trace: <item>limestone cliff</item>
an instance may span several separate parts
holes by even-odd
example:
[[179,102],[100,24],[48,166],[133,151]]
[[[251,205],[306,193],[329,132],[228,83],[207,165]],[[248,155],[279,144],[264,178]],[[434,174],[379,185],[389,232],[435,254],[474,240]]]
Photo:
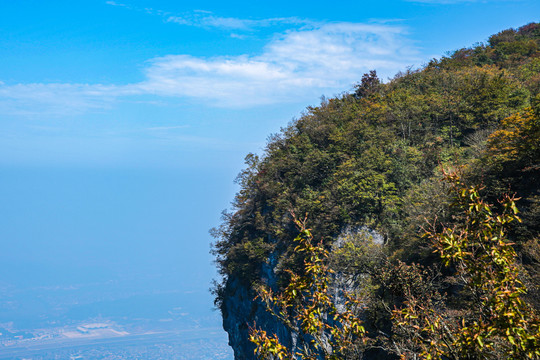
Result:
[[[297,342],[298,334],[291,331],[281,323],[266,309],[266,305],[256,298],[255,291],[235,277],[229,277],[225,287],[226,294],[221,307],[223,318],[223,326],[229,337],[229,345],[233,348],[236,360],[257,359],[254,355],[254,346],[249,340],[249,334],[250,328],[256,327],[277,335],[282,345],[294,350]],[[376,231],[365,227],[347,228],[337,237],[332,247],[333,252],[343,247],[346,243],[363,242],[368,242],[379,248],[383,246],[383,236]],[[341,296],[343,290],[350,292],[355,290],[356,282],[343,273],[337,272],[329,289],[339,310],[343,306],[344,300]],[[272,253],[267,262],[263,264],[261,273],[266,284],[275,288],[277,284],[277,277],[274,272],[277,266],[277,255]],[[365,359],[376,358],[368,355]]]

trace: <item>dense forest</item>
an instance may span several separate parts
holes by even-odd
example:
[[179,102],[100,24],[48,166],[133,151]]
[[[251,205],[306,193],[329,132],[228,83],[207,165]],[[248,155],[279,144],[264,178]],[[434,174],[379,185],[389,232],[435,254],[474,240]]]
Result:
[[[264,154],[246,156],[246,168],[237,178],[240,188],[230,212],[224,213],[222,225],[212,231],[216,239],[213,249],[222,278],[215,286],[216,303],[224,315],[233,311],[226,301],[238,285],[246,288],[254,302],[263,303],[257,290],[264,286],[277,294],[306,274],[306,252],[293,240],[313,237],[316,250],[328,255],[322,257],[330,288],[341,279],[347,279],[348,291],[360,300],[354,314],[363,325],[356,345],[353,341],[329,358],[414,358],[418,356],[463,359],[539,357],[529,350],[540,345],[538,315],[540,299],[540,24],[532,23],[517,29],[508,29],[492,36],[484,43],[455,51],[440,59],[434,59],[420,69],[403,71],[387,82],[382,82],[374,71],[365,74],[352,91],[331,99],[323,99],[318,107],[308,107],[303,115],[269,138]],[[497,332],[492,318],[495,310],[486,309],[489,291],[499,291],[502,286],[495,284],[488,290],[486,283],[494,279],[502,260],[513,276],[506,289],[518,315],[524,317],[519,324],[503,325],[513,329],[521,327],[514,337]],[[448,255],[443,243],[455,238],[457,231],[497,239],[498,247],[489,251],[490,261],[501,251],[501,259],[489,274],[481,253],[486,247],[463,242],[463,253]],[[469,330],[474,339],[466,346],[455,339]],[[474,329],[485,326],[492,330],[474,338]],[[314,344],[314,336],[298,337],[298,343]],[[254,358],[254,351],[242,357],[236,352],[236,358]],[[343,329],[344,323],[337,321],[331,327]],[[517,210],[510,215],[506,211],[515,203]],[[320,348],[315,358],[325,358]],[[327,346],[333,335],[325,335]],[[430,319],[428,312],[438,315]]]

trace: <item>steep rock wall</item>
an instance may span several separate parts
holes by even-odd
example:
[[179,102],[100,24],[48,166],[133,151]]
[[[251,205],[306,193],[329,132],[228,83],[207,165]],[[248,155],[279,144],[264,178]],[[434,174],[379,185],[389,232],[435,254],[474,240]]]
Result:
[[[226,295],[222,304],[223,327],[229,336],[229,344],[233,349],[236,360],[246,360],[257,359],[254,353],[255,346],[249,340],[249,329],[255,327],[265,330],[268,334],[277,334],[281,344],[294,351],[298,336],[283,325],[266,309],[266,305],[256,298],[256,292],[237,278],[231,276],[227,281],[225,288]],[[374,230],[366,227],[346,228],[336,239],[332,251],[341,247],[348,241],[369,241],[378,246],[383,246],[383,236]],[[353,292],[355,285],[351,278],[338,273],[331,284],[330,289],[338,309],[342,308],[345,300],[341,295],[343,290]],[[278,256],[274,252],[263,266],[262,271],[262,277],[267,285],[276,288],[277,278],[274,271],[278,262]],[[370,354],[365,354],[364,359],[376,359],[381,358],[374,353]]]
[[247,360],[256,359],[254,352],[254,346],[249,340],[249,333],[250,327],[255,327],[263,329],[272,334],[277,334],[282,344],[289,347],[293,345],[295,336],[289,332],[287,328],[277,321],[273,315],[266,311],[266,306],[260,300],[255,299],[256,295],[252,290],[235,278],[232,277],[228,279],[226,286],[226,296],[222,305],[223,327],[229,336],[229,344],[233,349],[236,360]]

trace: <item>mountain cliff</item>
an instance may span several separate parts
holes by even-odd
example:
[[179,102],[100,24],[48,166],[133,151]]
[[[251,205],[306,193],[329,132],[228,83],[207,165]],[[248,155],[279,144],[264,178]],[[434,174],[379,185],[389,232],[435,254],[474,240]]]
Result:
[[[392,335],[390,316],[381,308],[401,303],[403,296],[392,282],[397,279],[385,275],[387,264],[414,264],[435,268],[441,263],[423,236],[423,226],[436,220],[450,224],[455,220],[445,184],[441,182],[442,169],[461,166],[464,179],[471,184],[483,184],[482,196],[493,202],[504,193],[517,193],[523,222],[512,227],[509,234],[521,261],[522,277],[529,290],[526,301],[538,309],[540,274],[540,248],[538,244],[540,224],[540,24],[532,23],[517,29],[508,29],[490,37],[487,43],[455,51],[449,56],[433,60],[420,69],[400,73],[386,83],[381,82],[374,71],[366,74],[351,92],[332,99],[324,99],[319,106],[307,108],[305,114],[271,137],[262,156],[250,154],[246,157],[246,168],[237,178],[241,188],[235,198],[231,212],[225,213],[222,225],[212,231],[216,239],[213,250],[223,279],[215,285],[216,304],[222,312],[224,328],[228,333],[237,360],[254,358],[254,345],[248,341],[250,327],[256,326],[278,336],[282,344],[293,348],[298,334],[292,333],[271,314],[257,297],[256,287],[262,283],[277,290],[286,285],[292,271],[300,270],[301,265],[291,240],[298,234],[291,214],[308,215],[308,223],[316,237],[329,249],[336,249],[335,242],[353,229],[366,229],[371,239],[377,238],[382,248],[367,249],[356,241],[333,252],[329,262],[339,276],[355,276],[367,268],[372,276],[369,288],[373,298],[363,316],[368,334],[375,339],[380,334]],[[454,310],[466,305],[468,299],[449,281],[443,282],[442,289],[449,294],[448,302]],[[379,344],[365,351],[366,358],[392,357],[392,351]],[[450,268],[440,274],[448,280],[454,275]]]

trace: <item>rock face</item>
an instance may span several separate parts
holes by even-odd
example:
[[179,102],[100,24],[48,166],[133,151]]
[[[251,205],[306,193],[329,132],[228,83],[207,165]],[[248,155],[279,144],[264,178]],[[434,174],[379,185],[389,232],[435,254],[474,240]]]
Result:
[[222,306],[223,326],[229,337],[229,344],[233,349],[236,360],[246,360],[256,359],[254,352],[255,347],[249,340],[249,329],[254,326],[263,329],[272,334],[277,334],[282,344],[289,347],[293,344],[294,337],[285,326],[278,322],[276,318],[266,310],[265,304],[255,299],[256,294],[237,279],[233,278],[229,278],[226,285],[226,289],[227,295],[224,300]]
[[[229,344],[233,349],[236,360],[240,360],[257,359],[254,353],[255,345],[249,341],[249,334],[250,328],[256,327],[264,330],[271,334],[277,334],[281,344],[290,348],[295,342],[295,336],[270,313],[266,309],[266,305],[258,299],[255,299],[257,295],[253,289],[235,277],[231,276],[227,281],[225,288],[226,292],[222,305],[223,328],[229,334]],[[276,254],[271,254],[267,262],[263,265],[261,273],[267,285],[271,287],[275,287],[277,280],[274,271],[278,258]]]
[[[233,348],[235,360],[246,360],[257,359],[254,353],[254,344],[249,341],[249,334],[250,328],[256,327],[278,336],[280,343],[290,349],[294,349],[297,341],[298,334],[292,332],[282,324],[270,313],[266,309],[266,305],[256,298],[256,293],[248,286],[236,278],[231,276],[227,281],[225,288],[225,294],[222,305],[223,328],[229,334],[229,345]],[[383,238],[379,233],[366,227],[346,228],[335,241],[333,249],[341,247],[346,241],[357,241],[361,239],[368,239],[378,245],[382,246]],[[351,291],[355,288],[348,277],[337,276],[334,280],[331,288],[338,310],[344,301],[340,296],[342,290]],[[278,262],[276,254],[272,254],[267,263],[263,265],[262,275],[268,286],[275,287],[277,280],[274,271]],[[375,358],[368,356],[363,359]]]

